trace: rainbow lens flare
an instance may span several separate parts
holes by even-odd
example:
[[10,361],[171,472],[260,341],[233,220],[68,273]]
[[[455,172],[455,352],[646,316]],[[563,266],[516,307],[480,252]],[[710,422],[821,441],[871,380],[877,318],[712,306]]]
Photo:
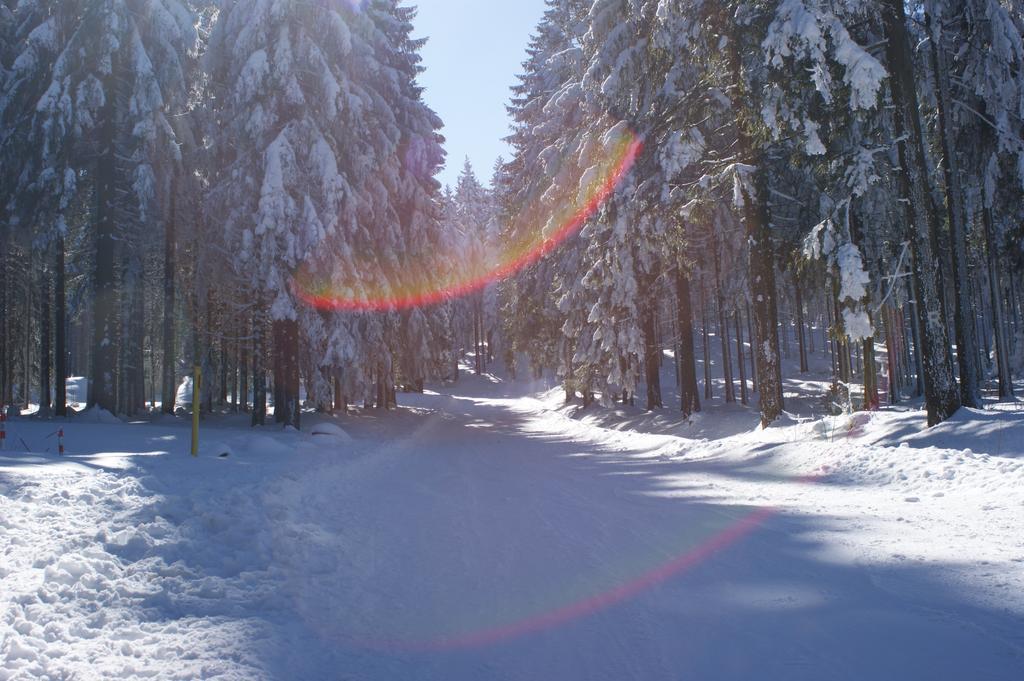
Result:
[[359,640],[352,643],[368,649],[418,653],[445,652],[490,646],[504,641],[555,628],[586,617],[629,600],[698,566],[727,549],[752,533],[779,511],[772,508],[758,508],[719,532],[673,558],[634,578],[609,589],[525,618],[495,626],[484,627],[477,630],[422,640]]
[[[502,245],[500,253],[485,253],[466,261],[452,262],[451,256],[435,246],[433,254],[419,257],[414,265],[400,270],[393,266],[385,268],[376,257],[365,255],[344,273],[337,267],[314,266],[311,262],[301,266],[292,278],[293,293],[301,302],[324,311],[349,312],[383,312],[430,306],[480,291],[492,284],[510,277],[547,256],[580,230],[611,196],[635,163],[643,144],[633,132],[618,133],[607,145],[601,145],[601,158],[591,165],[572,188],[578,195],[561,197],[557,203],[563,207],[548,211],[544,219],[517,231],[520,235]],[[524,207],[523,215],[541,213],[533,207]]]
[[[781,508],[765,506],[755,508],[704,535],[687,537],[675,556],[640,571],[638,575],[585,595],[579,595],[563,603],[501,622],[425,638],[349,638],[346,643],[353,646],[373,650],[412,653],[441,653],[485,647],[563,626],[628,601],[647,591],[700,567],[744,540],[782,512]],[[813,485],[826,480],[825,472],[791,478],[796,484]]]

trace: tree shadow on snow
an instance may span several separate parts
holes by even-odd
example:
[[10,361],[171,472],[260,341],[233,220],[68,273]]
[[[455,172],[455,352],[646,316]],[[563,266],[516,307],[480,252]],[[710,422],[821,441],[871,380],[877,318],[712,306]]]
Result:
[[709,476],[756,482],[785,482],[766,466],[768,453],[746,462],[645,459],[617,448],[530,429],[529,416],[502,406],[450,397],[436,411],[396,415],[404,427],[351,462],[319,461],[270,481],[218,492],[224,496],[202,509],[202,490],[183,499],[166,483],[134,520],[141,529],[168,518],[176,533],[124,553],[125,562],[155,561],[164,565],[160,589],[143,604],[149,618],[198,617],[261,621],[265,635],[252,645],[270,677],[282,679],[561,679],[736,679],[1016,679],[1024,665],[1024,615],[983,605],[950,579],[961,566],[914,563],[897,557],[885,564],[855,564],[834,550],[853,529],[850,518],[788,514],[722,500],[705,482]]

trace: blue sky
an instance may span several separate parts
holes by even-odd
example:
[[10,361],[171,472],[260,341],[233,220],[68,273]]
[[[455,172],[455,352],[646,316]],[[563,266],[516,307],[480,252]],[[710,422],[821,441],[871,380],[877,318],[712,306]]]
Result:
[[420,78],[427,103],[444,119],[447,155],[447,166],[439,177],[442,183],[454,186],[465,157],[469,157],[481,181],[488,183],[498,155],[509,156],[508,147],[500,140],[508,134],[509,121],[505,109],[510,96],[509,89],[515,82],[525,56],[529,38],[545,10],[545,0],[419,0],[415,36],[430,38],[422,53],[425,71]]

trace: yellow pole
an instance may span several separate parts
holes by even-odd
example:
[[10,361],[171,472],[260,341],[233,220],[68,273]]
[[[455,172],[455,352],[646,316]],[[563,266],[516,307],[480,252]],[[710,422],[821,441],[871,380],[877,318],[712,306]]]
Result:
[[191,453],[193,457],[198,457],[199,433],[199,423],[202,375],[200,365],[194,365],[194,373],[192,403],[192,428]]

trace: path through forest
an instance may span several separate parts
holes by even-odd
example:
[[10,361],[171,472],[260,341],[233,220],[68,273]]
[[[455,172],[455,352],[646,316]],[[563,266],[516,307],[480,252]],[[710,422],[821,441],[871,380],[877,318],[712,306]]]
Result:
[[[943,450],[877,447],[850,442],[798,442],[799,427],[712,441],[615,431],[574,421],[539,397],[508,394],[506,384],[468,378],[446,393],[415,396],[398,413],[345,420],[353,438],[251,432],[228,423],[206,431],[204,456],[194,461],[181,454],[188,431],[176,421],[147,425],[73,425],[77,456],[6,454],[0,460],[0,591],[3,679],[80,678],[467,679],[1016,679],[1024,668],[1024,554],[1020,493],[1024,464],[1019,458],[945,452],[962,458],[953,478],[920,474]],[[27,445],[46,441],[44,424],[15,423]],[[887,470],[898,460],[903,482],[850,473]]]

